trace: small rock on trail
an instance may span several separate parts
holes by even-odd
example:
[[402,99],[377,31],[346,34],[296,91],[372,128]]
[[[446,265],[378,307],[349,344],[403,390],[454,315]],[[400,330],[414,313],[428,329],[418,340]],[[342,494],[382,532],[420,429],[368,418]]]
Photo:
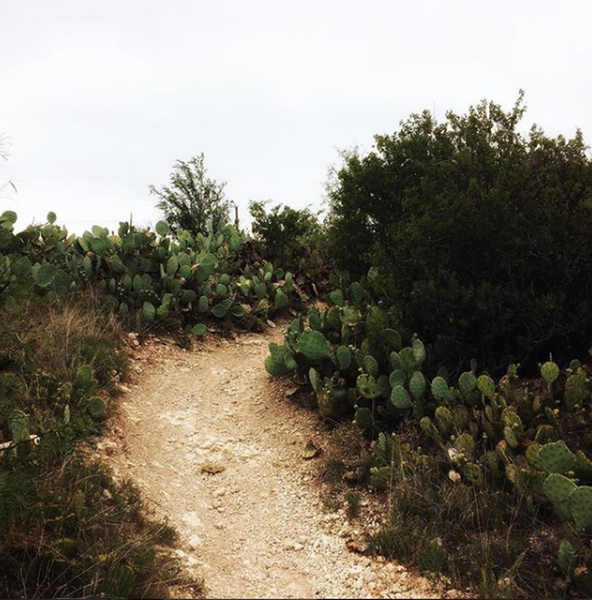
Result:
[[279,327],[262,334],[245,334],[234,340],[209,340],[189,353],[167,343],[153,343],[134,352],[134,359],[144,365],[122,400],[122,409],[117,429],[122,450],[116,454],[109,439],[109,461],[118,477],[133,479],[161,517],[167,518],[180,532],[181,541],[177,552],[191,577],[205,580],[206,598],[439,598],[443,592],[435,590],[425,579],[412,575],[400,566],[348,551],[343,518],[328,514],[322,503],[317,482],[317,460],[303,460],[302,451],[311,439],[321,445],[317,416],[285,399],[286,384],[272,380],[263,367],[269,341],[281,341],[282,333]]

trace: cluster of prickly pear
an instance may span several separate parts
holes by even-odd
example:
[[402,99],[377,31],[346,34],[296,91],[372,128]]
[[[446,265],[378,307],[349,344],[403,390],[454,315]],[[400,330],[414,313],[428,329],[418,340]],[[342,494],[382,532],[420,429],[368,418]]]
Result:
[[165,222],[157,223],[154,230],[141,230],[127,223],[121,223],[116,234],[103,227],[95,227],[79,236],[69,235],[66,229],[55,224],[56,216],[50,212],[47,224],[30,226],[16,237],[13,231],[17,216],[11,211],[0,214],[0,290],[6,289],[12,281],[30,276],[39,291],[51,298],[82,290],[91,282],[105,297],[105,305],[113,309],[122,319],[137,313],[148,324],[171,317],[187,325],[187,331],[195,329],[196,313],[211,315],[214,319],[239,320],[243,327],[249,328],[267,320],[269,316],[290,306],[296,288],[292,275],[274,267],[270,263],[239,266],[235,261],[245,239],[233,226],[223,226],[205,236],[200,233],[195,236],[186,231],[178,231],[173,239]]

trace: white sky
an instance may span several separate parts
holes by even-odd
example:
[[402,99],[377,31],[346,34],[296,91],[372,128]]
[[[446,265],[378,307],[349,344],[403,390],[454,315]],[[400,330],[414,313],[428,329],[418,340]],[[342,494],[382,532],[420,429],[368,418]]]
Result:
[[510,107],[522,87],[526,90],[527,124],[535,121],[551,134],[572,135],[579,126],[590,144],[592,137],[592,1],[498,0],[363,0],[225,0],[0,0],[0,131],[11,139],[9,162],[0,162],[0,184],[12,178],[19,193],[1,192],[0,210],[17,210],[21,227],[53,210],[73,230],[80,232],[96,223],[113,228],[133,212],[136,223],[154,222],[159,218],[147,186],[165,184],[174,161],[204,152],[210,177],[227,182],[227,194],[238,203],[244,220],[249,199],[269,199],[296,207],[321,207],[329,167],[339,162],[338,150],[357,146],[370,149],[374,133],[391,133],[409,113],[429,109],[442,117],[446,109],[461,111],[485,97]]

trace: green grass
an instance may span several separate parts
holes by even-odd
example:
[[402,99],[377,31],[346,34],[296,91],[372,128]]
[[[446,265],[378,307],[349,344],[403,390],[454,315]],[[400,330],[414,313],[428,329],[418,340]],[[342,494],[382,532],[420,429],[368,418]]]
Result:
[[0,309],[0,443],[10,441],[14,435],[11,426],[16,409],[26,414],[31,433],[41,437],[38,446],[27,442],[0,454],[0,597],[22,598],[87,597],[148,598],[168,597],[168,585],[175,582],[177,566],[162,548],[175,542],[175,533],[172,528],[149,517],[137,490],[130,483],[116,484],[106,466],[91,459],[93,439],[102,433],[104,417],[91,414],[85,396],[67,393],[82,366],[89,365],[97,384],[91,395],[101,398],[110,414],[115,408],[117,392],[115,378],[124,378],[127,372],[127,356],[120,344],[121,331],[114,318],[101,310],[95,298],[87,296],[51,304],[22,290],[11,289],[11,296],[2,295]]

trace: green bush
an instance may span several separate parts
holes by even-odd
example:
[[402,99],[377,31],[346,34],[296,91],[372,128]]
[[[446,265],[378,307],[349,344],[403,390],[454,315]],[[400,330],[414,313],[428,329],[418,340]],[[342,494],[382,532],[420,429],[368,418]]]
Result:
[[525,110],[521,97],[509,113],[494,103],[483,102],[460,116],[449,111],[444,122],[437,123],[428,112],[411,116],[394,135],[377,136],[374,150],[363,156],[356,152],[349,153],[330,191],[329,242],[332,255],[340,265],[362,275],[371,265],[377,269],[376,281],[382,296],[396,305],[404,325],[433,341],[438,335],[456,338],[468,357],[477,356],[496,366],[514,359],[534,364],[552,350],[565,356],[582,355],[588,348],[592,335],[592,248],[589,233],[592,229],[592,163],[579,130],[572,139],[550,137],[534,126],[526,136],[519,129]]
[[295,274],[319,285],[325,277],[326,261],[324,243],[324,230],[317,216],[308,209],[293,209],[287,206],[277,205],[268,209],[265,202],[250,202],[250,212],[253,220],[252,229],[255,239],[259,244],[264,257],[282,268],[291,270]]

